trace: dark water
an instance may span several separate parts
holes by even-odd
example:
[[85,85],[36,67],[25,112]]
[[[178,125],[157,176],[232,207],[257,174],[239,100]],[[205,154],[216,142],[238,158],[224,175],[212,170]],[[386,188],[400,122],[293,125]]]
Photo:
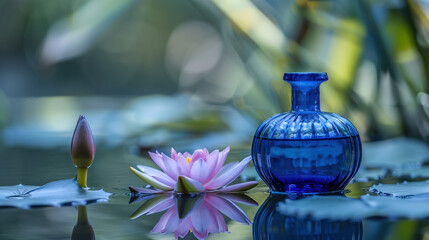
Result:
[[[75,207],[47,207],[28,210],[13,208],[0,209],[0,240],[7,240],[24,239],[28,240],[39,239],[71,239],[76,236],[87,237],[94,237],[99,240],[108,239],[175,239],[173,234],[164,235],[150,232],[166,212],[161,212],[150,215],[144,215],[135,219],[130,219],[133,213],[146,204],[145,201],[129,203],[130,197],[126,195],[129,191],[127,186],[142,186],[146,185],[129,171],[128,166],[143,164],[156,167],[147,157],[139,157],[129,154],[129,147],[110,149],[98,148],[96,158],[89,171],[88,180],[89,186],[98,189],[102,188],[114,194],[107,203],[87,205],[84,216],[81,210]],[[365,219],[360,222],[333,221],[308,218],[297,218],[282,215],[275,210],[278,203],[276,199],[266,201],[268,187],[261,181],[258,186],[250,191],[249,196],[257,202],[260,206],[249,206],[238,203],[238,207],[248,216],[253,225],[244,225],[224,216],[228,228],[228,232],[217,234],[209,234],[208,240],[227,239],[237,240],[254,239],[354,239],[349,236],[358,236],[362,233],[362,239],[381,240],[423,239],[429,235],[429,220],[375,219]],[[13,185],[19,183],[30,185],[41,185],[47,182],[60,179],[72,178],[76,172],[69,155],[68,149],[41,149],[10,147],[0,145],[0,160],[4,164],[0,171],[0,185]],[[357,197],[367,193],[367,189],[378,182],[373,181],[365,183],[355,183],[347,185],[346,192],[347,197]],[[248,154],[246,146],[246,153],[237,152],[235,147],[229,155],[228,161],[238,161],[242,159],[244,154]],[[190,231],[184,239],[197,239]],[[386,179],[387,183],[399,182],[404,180],[392,179]],[[320,232],[324,238],[318,237]],[[249,168],[253,167],[250,163]]]
[[[43,239],[73,239],[92,239],[87,237],[93,236],[98,240],[109,239],[174,239],[174,234],[168,234],[150,233],[165,213],[164,211],[131,219],[132,214],[145,204],[145,201],[130,203],[130,199],[128,186],[144,187],[146,184],[132,173],[128,167],[142,164],[157,168],[156,164],[146,156],[140,157],[130,153],[130,147],[125,146],[114,149],[99,147],[93,164],[90,168],[88,174],[88,185],[95,189],[103,189],[114,194],[107,203],[101,203],[91,204],[86,207],[87,223],[78,224],[78,220],[83,217],[78,207],[46,207],[27,210],[16,208],[0,208],[0,240],[7,240],[24,239],[28,240]],[[41,149],[14,147],[5,147],[0,144],[0,161],[4,164],[0,171],[0,186],[14,185],[20,183],[28,185],[42,185],[48,182],[61,179],[68,179],[75,176],[76,170],[70,157],[69,149]],[[238,223],[225,216],[224,217],[229,233],[210,234],[208,239],[251,239],[252,231],[251,225]],[[267,187],[263,184],[257,187],[248,195],[261,205],[267,196]],[[259,206],[249,206],[238,203],[237,205],[252,221]],[[228,162],[241,160],[247,152],[233,151],[229,155]],[[191,232],[184,239],[197,239]]]
[[318,193],[342,190],[355,174],[360,164],[360,150],[359,135],[354,137],[323,139],[300,140],[268,139],[255,137],[253,141],[252,155],[254,160],[255,165],[264,181],[271,186],[273,191],[284,192],[314,192]]

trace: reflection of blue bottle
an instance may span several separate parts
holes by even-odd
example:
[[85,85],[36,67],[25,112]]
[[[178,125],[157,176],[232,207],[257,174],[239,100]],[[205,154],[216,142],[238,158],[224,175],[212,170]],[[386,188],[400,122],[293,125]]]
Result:
[[258,173],[270,188],[272,192],[305,193],[321,193],[341,191],[353,177],[359,168],[361,161],[361,143],[359,134],[353,125],[346,119],[336,114],[320,111],[319,85],[328,79],[327,73],[286,73],[283,78],[292,85],[292,108],[291,112],[276,115],[264,121],[258,128],[253,139],[252,150],[253,162]]
[[285,200],[287,196],[275,194],[276,195],[270,195],[256,213],[252,227],[253,231],[253,239],[256,240],[262,239],[267,240],[287,239],[296,240],[319,239],[319,240],[338,239],[351,239],[358,240],[362,239],[362,221],[344,221],[322,220],[309,219],[309,218],[302,219],[291,216],[287,216],[280,213],[276,210],[278,203]]

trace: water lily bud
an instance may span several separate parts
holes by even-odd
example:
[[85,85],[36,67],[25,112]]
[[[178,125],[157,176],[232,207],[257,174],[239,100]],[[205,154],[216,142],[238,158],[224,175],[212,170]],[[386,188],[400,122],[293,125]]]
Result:
[[95,155],[95,146],[92,133],[89,125],[85,117],[81,115],[78,120],[73,136],[71,144],[71,155],[73,160],[76,167],[83,167],[87,168],[91,165]]
[[95,155],[95,145],[92,133],[89,124],[84,116],[80,116],[77,123],[73,136],[71,144],[71,156],[73,161],[75,165],[78,169],[78,184],[82,187],[86,187],[86,182],[87,168],[91,165]]

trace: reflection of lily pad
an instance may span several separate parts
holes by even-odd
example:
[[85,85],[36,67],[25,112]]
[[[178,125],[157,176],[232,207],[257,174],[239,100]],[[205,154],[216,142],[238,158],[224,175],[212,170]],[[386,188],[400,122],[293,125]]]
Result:
[[313,196],[298,200],[288,200],[279,204],[278,211],[285,215],[292,216],[305,217],[310,216],[315,219],[346,220],[358,220],[371,217],[405,218],[424,218],[429,217],[429,211],[428,198],[412,198],[408,199],[382,196],[375,196],[365,195],[360,199],[347,198],[343,196]]
[[368,167],[396,169],[407,168],[418,168],[425,162],[429,161],[429,146],[423,142],[415,139],[402,137],[383,141],[364,144],[363,149],[363,159],[362,166]]
[[358,219],[364,218],[370,215],[371,209],[362,201],[358,199],[347,198],[343,196],[317,196],[317,195],[298,200],[293,200],[287,199],[286,202],[279,203],[278,211],[286,215],[302,217],[311,216],[317,219],[333,219],[337,220]]
[[87,190],[79,187],[75,179],[70,179],[66,180],[60,180],[48,183],[40,187],[36,186],[30,186],[20,185],[0,187],[0,207],[9,207],[28,208],[40,206],[53,206],[76,205],[82,205],[94,202],[100,202],[107,201],[111,193],[104,192],[103,190]]
[[381,184],[372,186],[369,190],[370,191],[374,193],[376,193],[380,195],[385,195],[397,197],[407,197],[419,195],[426,194],[429,196],[429,184],[428,180],[423,182],[406,182],[394,184]]

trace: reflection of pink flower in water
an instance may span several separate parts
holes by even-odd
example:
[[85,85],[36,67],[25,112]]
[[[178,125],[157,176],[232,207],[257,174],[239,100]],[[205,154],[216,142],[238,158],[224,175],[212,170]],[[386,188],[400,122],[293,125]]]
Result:
[[[209,153],[207,149],[197,149],[193,154],[187,153],[178,153],[172,148],[170,157],[162,153],[149,153],[153,161],[160,167],[162,171],[149,167],[141,165],[136,166],[139,170],[129,167],[137,176],[157,189],[161,191],[172,191],[180,193],[215,192],[234,192],[245,191],[257,185],[257,181],[246,182],[226,187],[224,186],[234,181],[243,171],[251,160],[250,156],[239,162],[230,163],[224,166],[224,163],[230,149],[228,147],[220,153],[219,149]],[[140,189],[134,189],[136,192]]]
[[152,231],[154,233],[169,234],[174,232],[176,240],[179,237],[184,238],[190,231],[197,239],[206,239],[209,233],[219,233],[228,232],[228,227],[221,213],[235,221],[249,225],[250,221],[246,215],[232,200],[248,205],[258,206],[256,202],[247,195],[206,193],[204,196],[198,196],[194,197],[188,196],[183,196],[175,197],[171,194],[160,197],[156,203],[152,204],[147,208],[137,210],[132,216],[133,219],[145,214],[148,215],[167,210],[154,227]]

